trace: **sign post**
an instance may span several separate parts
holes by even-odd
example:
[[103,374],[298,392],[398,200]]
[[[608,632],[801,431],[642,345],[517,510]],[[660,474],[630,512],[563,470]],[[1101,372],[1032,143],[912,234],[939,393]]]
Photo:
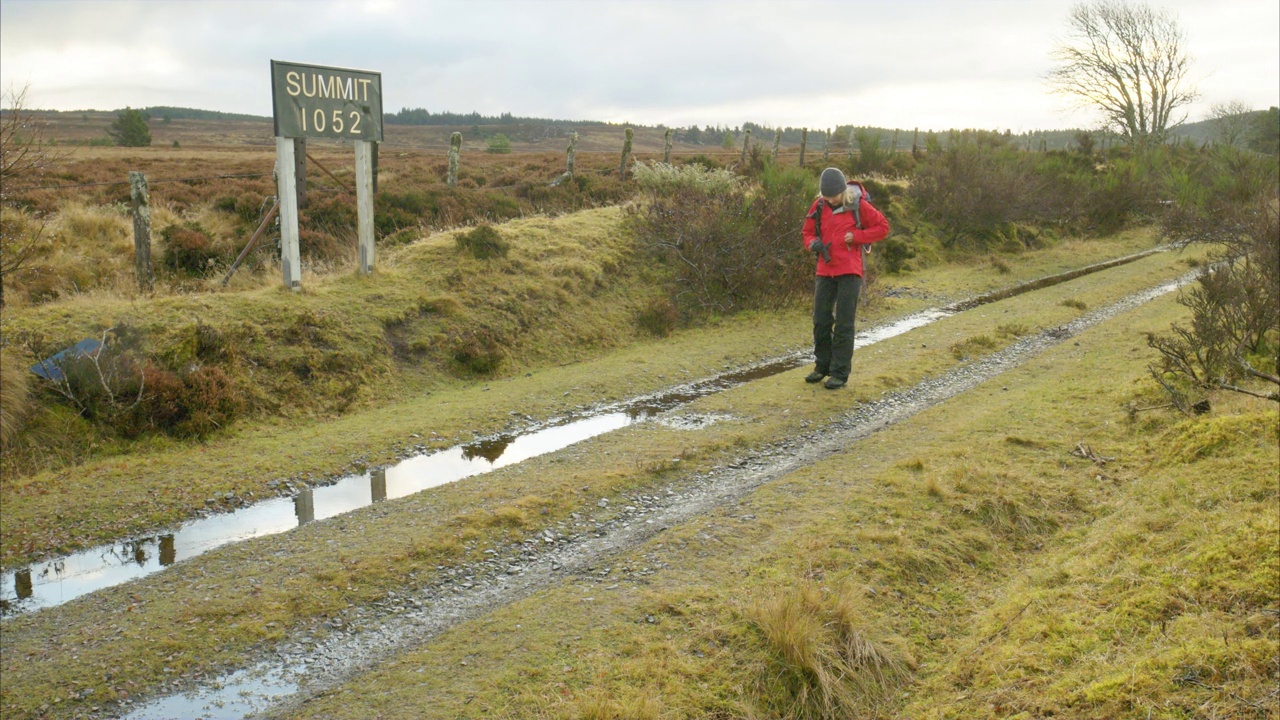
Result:
[[297,164],[305,163],[305,157],[296,157],[294,139],[311,137],[354,141],[356,151],[356,170],[359,272],[371,273],[374,265],[373,200],[373,172],[372,145],[383,140],[382,91],[380,73],[367,71],[283,62],[272,60],[271,64],[274,124],[276,136],[282,235],[282,263],[285,287],[300,290],[300,264],[297,245],[298,223]]

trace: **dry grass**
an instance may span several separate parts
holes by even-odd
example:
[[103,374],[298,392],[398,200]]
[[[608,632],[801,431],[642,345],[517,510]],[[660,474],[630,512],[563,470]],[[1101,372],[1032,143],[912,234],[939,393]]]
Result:
[[795,720],[823,720],[871,715],[896,690],[909,680],[915,663],[886,642],[870,639],[871,631],[866,622],[867,609],[850,586],[821,587],[809,582],[796,588],[776,588],[744,611],[752,627],[759,633],[768,661],[760,676],[757,700],[767,716]]
[[28,369],[31,364],[31,359],[27,357],[16,347],[2,347],[0,351],[0,446],[7,448],[21,430],[29,409],[30,373]]

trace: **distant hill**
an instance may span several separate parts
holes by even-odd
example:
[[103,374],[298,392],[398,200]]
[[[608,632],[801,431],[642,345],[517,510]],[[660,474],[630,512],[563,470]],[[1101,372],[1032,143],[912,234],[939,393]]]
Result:
[[[1184,124],[1175,129],[1172,134],[1177,138],[1189,140],[1198,145],[1212,142],[1221,137],[1220,127],[1223,120],[1217,119],[1208,119],[1196,122]],[[1260,123],[1272,110],[1258,110],[1242,114],[1242,118],[1250,128]]]
[[[460,129],[473,138],[484,139],[501,132],[515,141],[531,142],[566,137],[573,132],[599,130],[621,127],[616,123],[519,116],[508,113],[485,115],[480,113],[432,112],[424,108],[404,108],[383,116],[387,126]],[[910,151],[915,144],[924,149],[932,135],[944,147],[957,138],[980,135],[999,136],[1012,145],[1032,150],[1062,150],[1076,147],[1080,129],[1033,130],[1017,134],[992,130],[959,129],[939,131],[842,125],[834,128],[808,128],[807,144],[810,151],[821,152],[830,129],[831,152],[846,153],[852,134],[877,140],[882,150]],[[740,148],[745,132],[750,130],[753,144],[770,146],[781,129],[780,145],[793,149],[800,144],[804,128],[790,127],[777,128],[746,121],[739,126],[712,125],[671,128],[673,141],[681,144],[713,148]],[[150,106],[139,109],[153,122],[178,120],[260,122],[271,121],[270,116],[171,106]],[[1173,130],[1173,139],[1201,145],[1221,138],[1220,121],[1211,119],[1183,125]],[[45,117],[79,117],[87,121],[91,115],[113,116],[121,111],[80,110],[71,112],[37,111]],[[637,132],[646,131],[660,144],[667,127],[630,124]],[[1275,109],[1247,112],[1249,126],[1255,125]],[[1097,131],[1090,131],[1098,148],[1118,142]]]
[[152,106],[139,109],[153,119],[163,119],[167,117],[174,120],[181,119],[208,120],[270,120],[271,116],[263,116],[198,109],[167,106]]

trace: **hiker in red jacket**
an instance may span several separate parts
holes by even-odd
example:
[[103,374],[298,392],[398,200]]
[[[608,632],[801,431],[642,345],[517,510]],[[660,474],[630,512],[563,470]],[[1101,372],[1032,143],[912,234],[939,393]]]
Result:
[[809,384],[826,380],[823,387],[834,390],[845,386],[850,373],[854,342],[855,311],[862,282],[864,246],[883,239],[891,233],[888,221],[868,200],[865,190],[860,183],[848,183],[840,169],[830,167],[823,171],[820,180],[820,196],[811,207],[803,226],[804,247],[818,256],[813,317],[815,368],[805,379]]

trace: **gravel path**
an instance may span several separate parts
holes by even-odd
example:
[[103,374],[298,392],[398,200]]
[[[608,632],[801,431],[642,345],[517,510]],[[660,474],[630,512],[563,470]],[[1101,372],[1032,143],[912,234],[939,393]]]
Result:
[[723,467],[684,478],[653,495],[639,495],[619,500],[600,499],[596,508],[610,519],[574,518],[588,531],[564,535],[551,528],[523,543],[488,549],[488,560],[442,571],[440,581],[411,595],[390,595],[385,601],[356,609],[348,619],[332,621],[324,638],[301,637],[284,643],[258,665],[221,678],[187,694],[160,699],[125,716],[130,720],[177,717],[238,718],[257,713],[274,715],[298,707],[310,697],[345,682],[390,657],[430,641],[452,627],[529,596],[570,576],[581,576],[607,564],[612,556],[635,547],[663,530],[742,498],[759,486],[848,449],[851,444],[969,390],[1081,332],[1192,281],[1196,271],[1172,282],[1143,291],[1088,313],[1067,324],[1023,338],[1004,349],[940,376],[886,395],[804,435],[757,448]]

